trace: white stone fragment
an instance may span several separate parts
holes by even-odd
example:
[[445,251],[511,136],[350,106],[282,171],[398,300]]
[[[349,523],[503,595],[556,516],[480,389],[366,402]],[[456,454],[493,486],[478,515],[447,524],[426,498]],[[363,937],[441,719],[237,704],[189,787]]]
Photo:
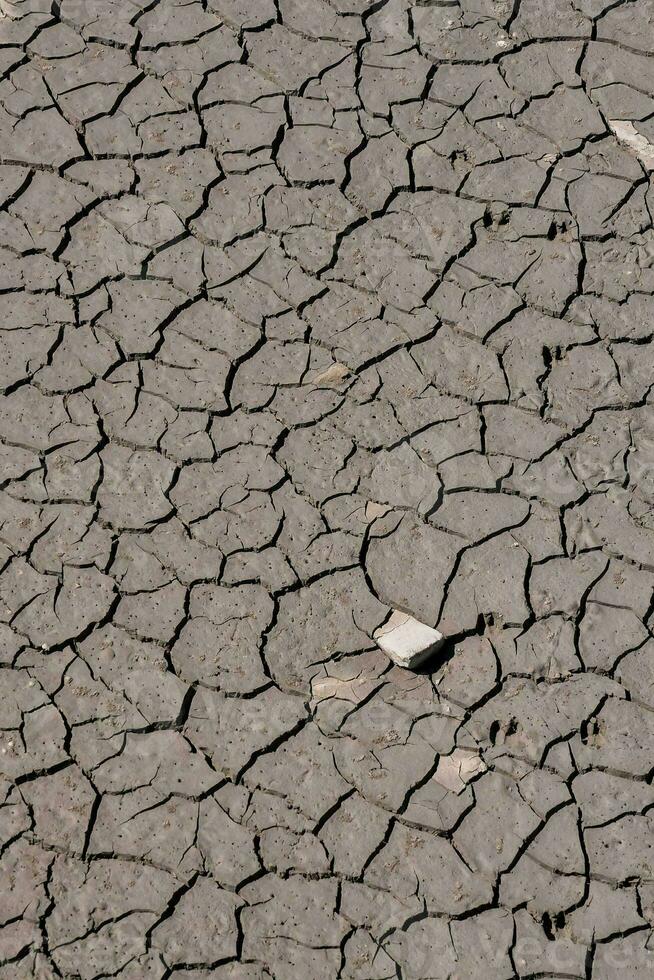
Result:
[[643,135],[638,132],[632,122],[628,121],[612,120],[608,120],[608,125],[618,140],[632,150],[648,170],[654,170],[654,145],[647,140]]
[[406,668],[415,668],[425,661],[443,644],[444,638],[440,632],[422,623],[405,613],[395,610],[386,623],[374,633],[375,641],[382,651],[397,665]]

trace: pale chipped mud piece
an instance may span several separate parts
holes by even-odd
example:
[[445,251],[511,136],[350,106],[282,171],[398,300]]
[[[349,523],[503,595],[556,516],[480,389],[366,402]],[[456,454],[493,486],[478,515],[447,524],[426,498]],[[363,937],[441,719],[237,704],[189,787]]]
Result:
[[344,364],[335,361],[330,367],[316,375],[311,379],[311,383],[315,386],[334,386],[338,385],[345,380],[350,373],[349,368]]
[[456,749],[451,755],[441,757],[433,779],[446,789],[458,794],[462,792],[470,780],[484,772],[486,767],[479,754],[472,750]]
[[382,651],[399,666],[411,669],[420,666],[434,654],[444,642],[443,635],[431,627],[420,622],[408,614],[395,610],[385,624],[372,635]]
[[370,696],[383,682],[383,676],[388,668],[387,662],[378,650],[369,652],[324,665],[321,671],[311,681],[311,699],[314,706],[333,699],[355,705],[366,701]]
[[622,120],[608,120],[608,125],[618,140],[632,151],[649,172],[654,170],[654,145],[638,131],[633,122]]

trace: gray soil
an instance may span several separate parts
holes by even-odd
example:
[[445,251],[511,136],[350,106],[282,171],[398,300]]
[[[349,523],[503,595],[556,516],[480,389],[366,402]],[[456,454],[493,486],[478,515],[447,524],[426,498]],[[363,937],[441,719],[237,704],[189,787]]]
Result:
[[[0,803],[0,980],[513,980],[645,980],[654,976],[654,184],[654,4],[649,0],[0,0]],[[418,672],[395,667],[373,641],[392,608],[407,612],[448,639]]]

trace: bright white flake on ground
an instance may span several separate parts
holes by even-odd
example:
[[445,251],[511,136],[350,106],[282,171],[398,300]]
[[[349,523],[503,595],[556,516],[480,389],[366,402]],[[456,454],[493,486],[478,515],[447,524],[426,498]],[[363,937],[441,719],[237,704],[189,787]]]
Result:
[[375,632],[374,638],[378,646],[393,662],[402,667],[413,668],[425,662],[443,643],[444,638],[441,633],[407,614],[396,610],[385,624]]
[[632,122],[615,120],[608,120],[608,125],[618,140],[631,149],[642,163],[649,171],[654,170],[654,146],[642,135],[637,130]]

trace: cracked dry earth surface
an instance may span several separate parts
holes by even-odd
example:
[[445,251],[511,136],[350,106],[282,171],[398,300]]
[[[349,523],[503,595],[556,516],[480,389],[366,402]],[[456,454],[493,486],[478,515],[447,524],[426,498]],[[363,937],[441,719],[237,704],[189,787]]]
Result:
[[[411,4],[404,0],[0,0],[1,358],[0,787],[0,979],[277,980],[501,980],[542,977],[642,980],[654,976],[654,420],[651,407],[654,376],[654,6],[650,0],[467,0]],[[393,608],[405,611],[448,638],[434,660],[415,673],[393,666],[372,639]]]

